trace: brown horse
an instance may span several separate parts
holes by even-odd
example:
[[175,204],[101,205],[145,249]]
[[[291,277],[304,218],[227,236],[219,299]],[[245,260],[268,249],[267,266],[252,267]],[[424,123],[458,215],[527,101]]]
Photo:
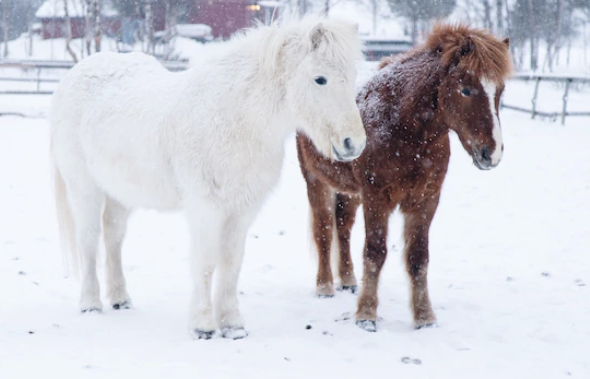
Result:
[[388,219],[398,206],[404,217],[405,261],[411,284],[411,307],[416,328],[433,325],[437,322],[428,296],[427,273],[429,258],[428,241],[430,225],[437,208],[442,185],[447,171],[450,155],[449,130],[456,131],[463,146],[479,169],[486,170],[497,166],[502,156],[503,148],[498,112],[499,102],[506,80],[512,69],[508,40],[499,40],[486,31],[462,25],[438,25],[434,27],[425,44],[403,55],[384,59],[377,74],[357,93],[357,102],[367,133],[367,146],[359,159],[346,163],[332,161],[321,155],[307,136],[298,133],[297,146],[301,168],[307,184],[309,201],[311,206],[313,234],[319,256],[319,267],[317,277],[317,296],[330,297],[335,295],[330,260],[331,248],[339,259],[338,272],[342,289],[356,292],[356,284],[350,252],[350,235],[357,209],[362,203],[366,227],[363,284],[356,315],[356,324],[367,331],[376,331],[379,274],[387,256]]

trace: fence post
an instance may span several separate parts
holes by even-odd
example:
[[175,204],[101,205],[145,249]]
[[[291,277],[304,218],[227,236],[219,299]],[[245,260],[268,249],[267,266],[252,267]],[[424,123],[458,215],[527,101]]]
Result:
[[569,87],[572,80],[573,79],[567,79],[566,82],[565,90],[563,98],[563,106],[562,110],[561,121],[562,125],[564,125],[566,116],[567,102]]
[[37,92],[40,92],[40,85],[41,79],[40,81],[41,69],[39,66],[37,69]]
[[532,119],[534,119],[536,114],[536,104],[538,92],[539,85],[541,80],[541,77],[537,77],[536,80],[534,92],[534,95],[532,101]]

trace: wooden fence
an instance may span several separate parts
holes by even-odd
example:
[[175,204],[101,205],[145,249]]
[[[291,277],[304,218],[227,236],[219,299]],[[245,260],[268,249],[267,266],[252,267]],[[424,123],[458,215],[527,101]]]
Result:
[[[590,116],[590,111],[586,112],[571,112],[567,111],[567,106],[569,91],[571,83],[590,84],[590,77],[559,76],[553,75],[541,75],[517,74],[512,77],[511,80],[530,81],[534,81],[535,84],[533,96],[531,101],[532,105],[530,110],[522,107],[506,104],[503,100],[501,104],[501,108],[505,108],[523,112],[530,113],[533,120],[537,115],[555,120],[559,117],[561,118],[561,125],[565,124],[565,120],[567,116]],[[542,81],[558,83],[565,83],[562,99],[562,108],[561,112],[545,112],[537,109],[537,101],[539,93],[539,86]]]
[[[36,90],[0,90],[0,95],[50,95],[54,91],[45,90],[41,90],[41,83],[58,83],[60,79],[54,78],[42,77],[42,72],[46,72],[49,70],[61,70],[66,71],[70,69],[74,66],[74,62],[66,61],[37,61],[33,60],[17,61],[4,60],[0,62],[0,69],[5,68],[11,68],[18,69],[24,72],[28,71],[34,73],[30,76],[17,78],[13,77],[6,77],[0,76],[0,82],[24,82],[36,84]],[[188,69],[188,63],[180,62],[160,61],[169,71],[182,71]]]

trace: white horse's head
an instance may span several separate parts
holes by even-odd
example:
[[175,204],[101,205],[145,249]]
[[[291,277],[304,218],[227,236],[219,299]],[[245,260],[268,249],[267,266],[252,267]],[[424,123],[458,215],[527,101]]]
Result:
[[349,161],[358,157],[362,152],[366,144],[366,133],[355,100],[356,63],[361,59],[361,43],[358,37],[358,25],[334,20],[307,18],[301,21],[281,27],[281,37],[272,39],[274,47],[275,67],[274,72],[279,75],[284,89],[285,101],[291,115],[298,125],[298,129],[307,135],[321,153],[339,161]]

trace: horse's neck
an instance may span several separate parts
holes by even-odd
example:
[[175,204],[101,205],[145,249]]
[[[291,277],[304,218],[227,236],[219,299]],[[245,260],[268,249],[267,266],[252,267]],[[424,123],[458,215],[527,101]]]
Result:
[[438,93],[438,88],[440,84],[440,73],[441,67],[436,60],[426,54],[418,54],[414,58],[403,62],[398,68],[400,75],[399,83],[400,95],[397,100],[400,105],[400,118],[405,127],[400,130],[408,136],[406,137],[415,139],[422,144],[436,139],[440,136],[448,133],[448,127],[444,122],[439,104]]
[[[382,143],[391,145],[392,149],[397,149],[401,140],[409,149],[414,149],[432,145],[448,135],[448,129],[445,124],[440,123],[439,112],[437,108],[437,90],[439,75],[436,66],[428,56],[418,55],[407,57],[401,61],[393,62],[383,68],[359,93],[359,107],[364,110],[364,114],[369,117],[376,112],[384,123],[380,122],[372,123],[373,133],[377,134]],[[369,92],[378,99],[377,103],[365,98]],[[382,129],[386,125],[387,130]]]
[[[206,76],[205,80],[208,85],[217,86],[217,96],[211,105],[220,113],[217,117],[226,118],[230,128],[242,128],[238,134],[244,133],[251,139],[255,139],[258,146],[267,151],[277,151],[277,154],[282,154],[285,139],[296,129],[284,100],[284,88],[280,79],[270,78],[259,70],[256,55],[251,52],[237,51],[235,55],[224,58],[214,63],[208,63],[204,66],[192,68],[186,78],[188,82],[198,83]],[[219,103],[229,102],[228,109],[224,109]],[[193,87],[199,84],[186,84]],[[220,79],[212,81],[211,77]],[[200,99],[195,99],[198,105]]]

